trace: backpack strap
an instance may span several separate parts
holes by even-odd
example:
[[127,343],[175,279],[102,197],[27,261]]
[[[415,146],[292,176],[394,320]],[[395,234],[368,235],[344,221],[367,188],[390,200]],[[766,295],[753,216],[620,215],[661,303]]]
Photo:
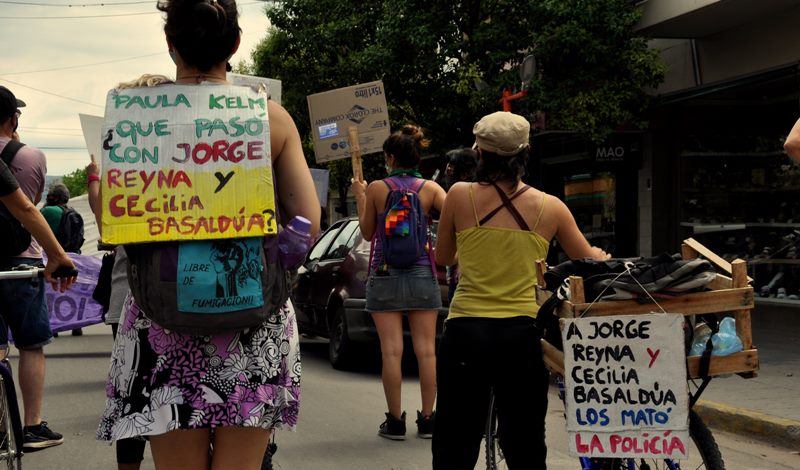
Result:
[[390,191],[404,189],[409,189],[419,194],[425,184],[427,180],[420,178],[416,178],[419,183],[419,186],[415,188],[413,185],[407,186],[401,184],[393,177],[388,177],[382,180],[386,185]]
[[10,167],[13,160],[16,154],[25,144],[19,141],[11,139],[6,145],[3,150],[0,154],[0,158]]
[[516,208],[512,203],[512,200],[531,188],[527,185],[524,185],[523,188],[518,191],[509,198],[502,189],[497,186],[495,182],[491,182],[492,186],[497,190],[498,194],[503,202],[501,205],[489,213],[482,219],[479,221],[479,225],[483,225],[501,210],[507,208],[521,229],[527,231],[531,231],[524,219]]

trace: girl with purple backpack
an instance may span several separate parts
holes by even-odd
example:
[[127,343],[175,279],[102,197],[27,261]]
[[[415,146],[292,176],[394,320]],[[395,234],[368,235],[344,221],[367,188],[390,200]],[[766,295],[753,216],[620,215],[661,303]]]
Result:
[[388,408],[385,421],[380,425],[378,435],[393,440],[404,440],[406,432],[405,413],[402,409],[401,399],[403,340],[403,313],[407,314],[420,377],[422,408],[417,414],[417,436],[428,439],[432,437],[435,415],[433,410],[436,394],[436,372],[435,341],[438,310],[441,306],[441,294],[435,274],[429,232],[423,241],[427,247],[410,266],[403,267],[387,263],[384,242],[394,228],[392,210],[387,210],[387,200],[398,189],[411,192],[410,199],[418,198],[424,217],[420,222],[429,227],[431,211],[441,211],[446,192],[435,182],[423,180],[417,169],[423,149],[429,145],[420,128],[412,125],[407,125],[394,133],[382,144],[389,177],[369,183],[353,180],[351,187],[357,204],[360,227],[363,237],[374,241],[366,294],[366,308],[371,314],[379,335],[382,360],[382,381]]

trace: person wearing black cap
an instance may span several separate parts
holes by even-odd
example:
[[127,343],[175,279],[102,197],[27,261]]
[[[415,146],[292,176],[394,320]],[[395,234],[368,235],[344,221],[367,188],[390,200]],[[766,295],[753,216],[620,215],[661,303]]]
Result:
[[[20,353],[19,384],[22,392],[24,412],[24,425],[23,448],[27,450],[46,448],[63,443],[63,436],[51,430],[41,418],[41,407],[43,399],[45,371],[45,359],[43,346],[51,342],[53,338],[45,300],[44,283],[35,281],[14,279],[0,281],[0,309],[14,336],[15,344]],[[23,146],[7,164],[23,192],[33,204],[37,204],[41,198],[46,172],[45,156],[40,150],[30,146]],[[0,86],[0,153],[13,138],[18,126],[24,102],[16,98],[8,88]],[[21,264],[42,266],[42,248],[34,237],[26,250],[10,258],[0,260],[0,270],[9,270]],[[7,335],[4,328],[0,328],[0,346],[7,343]]]
[[539,308],[535,298],[536,260],[546,258],[551,239],[556,238],[570,258],[608,259],[609,255],[599,248],[592,247],[582,234],[568,208],[562,201],[522,182],[528,157],[530,124],[524,117],[507,112],[496,112],[482,118],[473,128],[478,159],[475,183],[461,182],[450,188],[442,209],[435,252],[437,263],[449,266],[455,264],[457,251],[461,277],[451,303],[437,357],[437,417],[432,446],[434,470],[475,468],[489,408],[490,393],[494,393],[498,419],[499,443],[510,469],[546,469],[545,420],[549,379],[543,362],[536,317]]

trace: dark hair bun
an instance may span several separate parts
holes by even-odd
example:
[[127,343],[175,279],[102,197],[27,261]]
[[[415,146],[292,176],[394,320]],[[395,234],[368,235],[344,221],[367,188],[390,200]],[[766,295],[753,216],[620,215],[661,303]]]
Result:
[[429,144],[429,140],[425,139],[422,129],[418,126],[410,124],[406,124],[402,126],[400,131],[401,135],[410,136],[421,149],[427,148]]
[[235,0],[159,0],[156,8],[166,13],[164,30],[170,42],[187,64],[206,72],[216,65],[225,62],[233,54],[240,31],[238,23],[238,13]]

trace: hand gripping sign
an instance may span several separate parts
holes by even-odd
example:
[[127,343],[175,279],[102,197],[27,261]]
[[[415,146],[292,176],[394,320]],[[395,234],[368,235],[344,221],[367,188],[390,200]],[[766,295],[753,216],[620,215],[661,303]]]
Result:
[[104,242],[115,244],[183,240],[219,239],[260,236],[277,233],[266,94],[243,86],[219,85],[166,85],[109,91],[101,139],[102,151],[102,234]]

